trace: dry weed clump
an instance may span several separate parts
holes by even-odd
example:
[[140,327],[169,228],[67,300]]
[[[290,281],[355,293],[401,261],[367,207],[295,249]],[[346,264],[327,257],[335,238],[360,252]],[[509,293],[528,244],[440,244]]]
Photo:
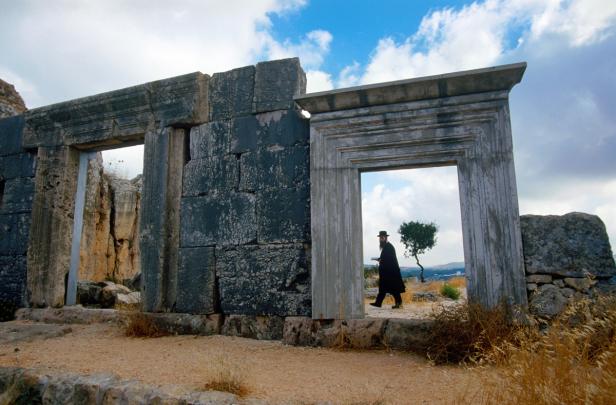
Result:
[[486,383],[482,393],[476,393],[472,402],[508,404],[616,404],[616,296],[598,298],[594,303],[588,300],[576,302],[542,334],[529,335],[515,343],[506,342],[500,347],[506,360],[499,369],[500,377]]
[[477,303],[470,302],[463,305],[446,307],[439,311],[435,311],[432,316],[434,323],[431,329],[429,340],[430,344],[427,349],[427,356],[437,364],[452,363],[467,363],[498,362],[503,353],[501,348],[506,343],[516,344],[523,334],[523,327],[511,321],[512,315],[505,305],[500,305],[492,309],[487,309]]
[[204,386],[204,390],[212,390],[232,393],[240,397],[246,396],[250,391],[245,379],[244,375],[239,368],[234,366],[221,356],[215,364],[217,364],[212,377]]
[[128,314],[124,328],[125,335],[128,337],[137,337],[156,338],[170,335],[170,333],[161,328],[149,317],[146,314],[138,312],[133,312]]

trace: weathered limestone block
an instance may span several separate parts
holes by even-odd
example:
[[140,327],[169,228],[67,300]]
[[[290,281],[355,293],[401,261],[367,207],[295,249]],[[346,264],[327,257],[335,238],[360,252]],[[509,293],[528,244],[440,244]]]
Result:
[[310,184],[310,177],[309,173],[310,167],[310,152],[308,146],[296,146],[284,148],[282,147],[274,146],[272,147],[242,154],[240,161],[240,181],[239,186],[240,190],[251,191],[263,189],[292,188],[306,186]]
[[551,283],[552,281],[552,276],[550,275],[538,274],[534,274],[526,277],[526,279],[527,283],[531,283],[542,284]]
[[555,286],[550,284],[546,284],[530,296],[529,309],[531,313],[540,317],[551,319],[558,315],[564,310],[568,303],[567,297],[564,296],[562,290]]
[[248,66],[224,72],[216,73],[211,77],[209,84],[209,95],[210,121],[220,120],[242,115],[250,114],[253,109],[253,99],[255,79],[255,66]]
[[521,226],[525,266],[527,274],[539,273],[581,278],[590,275],[599,278],[608,278],[616,275],[616,270],[608,237],[604,224],[598,216],[574,212],[561,216],[550,215],[546,216],[528,215],[521,216]]
[[96,95],[30,110],[26,114],[26,127],[24,131],[24,147],[71,145],[76,144],[94,146],[116,145],[123,142],[133,144],[142,139],[144,133],[154,130],[153,125],[157,122],[162,122],[169,126],[195,125],[207,121],[208,110],[207,103],[207,90],[209,77],[197,72]]
[[8,312],[13,312],[16,307],[22,307],[26,305],[26,258],[22,255],[17,256],[0,256],[0,279],[2,288],[0,288],[0,318],[13,319],[13,314]]
[[207,158],[218,157],[229,153],[230,145],[230,121],[213,121],[191,128],[190,135],[190,159],[203,159]]
[[309,241],[310,225],[310,191],[309,187],[303,187],[299,188],[286,188],[263,190],[257,192],[258,243],[279,243],[300,242]]
[[282,339],[284,326],[285,321],[283,317],[275,316],[260,316],[238,315],[230,315],[225,318],[221,331],[221,334],[229,336],[235,336],[263,340],[278,340]]
[[28,249],[28,232],[31,222],[30,213],[21,213],[19,214],[8,214],[0,215],[0,255],[24,255]]
[[418,350],[425,349],[430,342],[430,333],[432,321],[428,320],[410,319],[389,319],[387,323],[384,335],[384,344],[390,348],[406,350]]
[[24,102],[22,98],[13,85],[8,83],[1,79],[0,80],[0,119],[20,114],[26,111],[27,109]]
[[284,344],[298,346],[311,346],[315,345],[315,334],[320,325],[317,321],[315,321],[308,317],[286,317],[283,332],[283,336],[282,341]]
[[223,155],[223,156],[204,159],[190,160],[184,168],[182,192],[184,196],[195,196],[225,192],[236,190],[239,180],[239,163],[237,158],[233,155]]
[[216,245],[220,246],[252,243],[256,240],[257,234],[255,205],[256,199],[253,194],[241,193],[227,193],[219,195],[198,197],[186,197],[181,200],[181,247],[211,246]]
[[301,66],[298,58],[291,58],[279,60],[259,63],[256,66],[256,70],[254,90],[254,111],[259,112],[277,110],[281,109],[292,108],[293,104],[293,98],[306,93],[306,76]]
[[31,212],[34,190],[34,179],[31,177],[17,177],[5,181],[4,194],[2,197],[2,203],[0,209],[0,213],[18,213]]
[[46,148],[42,147],[38,149],[34,199],[28,251],[28,288],[31,306],[62,306],[64,302],[65,289],[64,280],[69,268],[75,195],[78,170],[78,151],[68,147]]
[[2,142],[0,142],[0,156],[4,156],[23,153],[22,144],[22,137],[25,124],[25,119],[23,115],[19,115],[13,117],[0,119],[0,135],[2,138]]
[[292,316],[297,315],[309,315],[311,306],[309,253],[303,245],[298,244],[290,245],[242,246],[231,248],[217,248],[216,255],[222,313],[228,314]]
[[255,151],[258,148],[265,148],[275,146],[279,146],[286,147],[298,145],[307,145],[309,142],[309,121],[301,116],[297,110],[279,110],[275,111],[242,117],[233,120],[230,133],[231,138],[230,147],[230,153],[242,153]]
[[178,276],[178,288],[176,306],[176,312],[196,314],[210,314],[217,311],[218,293],[216,283],[216,275],[215,270],[216,266],[215,249],[212,247],[198,247],[196,248],[184,248],[180,249]]
[[[0,173],[5,181],[6,180],[27,177],[34,177],[35,171],[36,155],[29,153],[21,152],[23,153],[14,154],[6,156],[0,156]],[[2,132],[0,132],[0,139],[4,141]]]
[[571,287],[578,291],[586,291],[592,286],[596,283],[591,280],[592,279],[586,278],[564,278],[564,282],[566,285]]

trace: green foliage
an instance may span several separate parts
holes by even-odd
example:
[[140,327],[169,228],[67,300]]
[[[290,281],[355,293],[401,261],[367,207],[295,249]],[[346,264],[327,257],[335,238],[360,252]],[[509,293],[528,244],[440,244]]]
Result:
[[432,223],[426,223],[411,221],[407,223],[405,221],[399,228],[398,232],[401,236],[401,241],[404,245],[406,249],[405,256],[410,257],[415,257],[426,252],[428,250],[435,246],[437,240],[436,235],[438,228],[436,224]]
[[440,290],[441,295],[456,300],[460,297],[460,294],[459,290],[455,287],[447,283],[444,283]]
[[405,257],[414,257],[418,266],[421,268],[420,277],[421,282],[424,283],[424,269],[419,260],[418,255],[425,253],[428,250],[435,246],[437,240],[436,235],[438,228],[436,224],[432,223],[426,223],[411,221],[407,223],[403,222],[398,231],[401,236],[401,241],[405,247]]

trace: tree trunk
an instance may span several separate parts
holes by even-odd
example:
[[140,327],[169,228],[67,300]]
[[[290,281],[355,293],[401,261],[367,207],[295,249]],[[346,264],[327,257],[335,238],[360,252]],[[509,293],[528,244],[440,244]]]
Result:
[[420,263],[417,255],[414,255],[417,264],[420,268],[420,279],[421,283],[423,283],[425,282],[424,275],[424,268]]

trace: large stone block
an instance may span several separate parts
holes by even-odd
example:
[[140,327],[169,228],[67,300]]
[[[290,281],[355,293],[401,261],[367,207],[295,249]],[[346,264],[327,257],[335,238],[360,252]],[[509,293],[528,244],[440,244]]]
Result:
[[267,147],[277,145],[285,147],[297,145],[307,145],[309,142],[309,120],[302,117],[297,110],[291,109],[289,110],[280,110],[258,114],[255,117],[259,123],[260,129],[258,136],[259,145]]
[[309,141],[309,121],[301,116],[297,110],[278,110],[259,114],[241,117],[233,120],[230,133],[231,139],[231,153],[243,153],[274,146],[278,146],[287,147],[297,145],[308,145]]
[[[20,153],[7,156],[0,156],[0,176],[6,180],[21,177],[33,177],[35,174],[36,155],[29,153]],[[1,135],[0,133],[0,140],[2,140]]]
[[585,277],[589,275],[599,278],[609,278],[616,275],[616,267],[605,226],[598,216],[574,212],[562,216],[550,215],[546,216],[532,215],[521,215],[521,226],[525,267],[528,274],[552,274],[567,277]]
[[252,104],[254,91],[255,73],[255,66],[248,66],[221,73],[215,73],[211,78],[209,84],[209,95],[210,121],[231,118],[235,116],[251,114],[253,106]]
[[72,145],[76,144],[93,146],[116,145],[121,142],[134,143],[142,139],[144,133],[151,131],[152,122],[160,122],[167,126],[179,126],[200,124],[207,121],[208,111],[207,100],[208,76],[197,72],[83,98],[34,109],[25,113],[26,125],[24,132],[24,143],[25,147]]
[[25,124],[25,120],[23,115],[19,115],[17,116],[1,119],[0,120],[0,156],[4,156],[23,152],[22,145],[22,135]]
[[178,287],[176,306],[176,312],[196,314],[210,314],[216,312],[218,299],[217,294],[215,267],[216,267],[215,252],[215,248],[203,247],[197,248],[181,248],[179,256]]
[[229,153],[230,133],[230,121],[215,121],[192,128],[190,134],[190,159],[199,159],[217,157]]
[[305,242],[309,241],[310,223],[310,191],[309,187],[304,186],[299,188],[286,188],[262,190],[257,192],[258,243]]
[[11,213],[22,213],[31,211],[34,193],[34,178],[30,177],[20,177],[7,180],[4,185],[4,194],[0,203],[0,214]]
[[280,60],[258,63],[256,66],[256,73],[254,91],[254,111],[259,112],[270,111],[289,108],[293,108],[293,100],[294,96],[305,94],[306,90],[306,76],[301,66],[298,58],[289,58]]
[[203,159],[191,160],[184,166],[183,181],[183,196],[196,196],[222,192],[236,190],[239,182],[239,160],[233,155],[221,155],[223,156]]
[[220,246],[252,243],[256,241],[257,234],[256,217],[256,199],[254,195],[245,193],[222,193],[224,194],[211,195],[200,197],[183,197],[181,204],[181,247],[212,246],[216,245]]
[[30,213],[23,213],[21,214],[12,214],[0,215],[0,255],[25,255],[28,249],[28,242],[30,225],[31,221],[30,217]]
[[245,191],[251,191],[263,189],[292,188],[300,188],[309,184],[310,180],[310,152],[308,146],[294,146],[289,148],[276,147],[272,147],[253,152],[242,154],[240,160],[240,176],[239,189]]
[[241,246],[234,248],[217,248],[217,272],[219,279],[219,283],[222,313],[228,314],[295,316],[299,315],[308,316],[311,312],[310,269],[309,254],[304,245],[298,244],[291,245],[247,246]]
[[0,256],[0,287],[0,304],[9,302],[19,307],[26,305],[26,256]]

